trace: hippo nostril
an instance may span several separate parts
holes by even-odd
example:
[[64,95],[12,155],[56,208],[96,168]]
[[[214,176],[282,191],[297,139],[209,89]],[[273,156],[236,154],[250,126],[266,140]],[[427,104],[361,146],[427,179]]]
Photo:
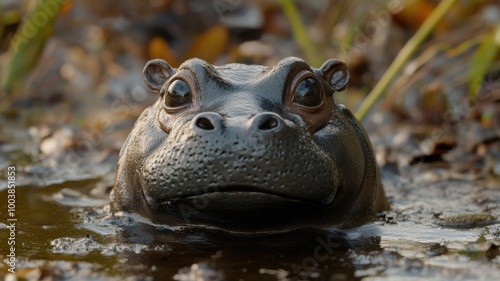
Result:
[[250,126],[251,130],[262,132],[276,132],[280,130],[283,126],[283,119],[278,115],[274,113],[270,112],[264,112],[266,113],[261,113],[256,115],[250,120],[251,124]]
[[223,129],[223,117],[217,113],[213,112],[202,112],[193,118],[191,124],[191,128],[198,133],[202,134],[214,132],[219,131]]
[[215,128],[215,127],[211,120],[205,117],[201,117],[197,119],[195,124],[196,124],[197,127],[202,129],[205,130],[214,130]]
[[272,116],[270,116],[267,120],[263,120],[263,121],[258,127],[259,131],[260,130],[266,131],[264,130],[270,130],[274,128],[278,127],[279,123],[278,119],[276,117]]

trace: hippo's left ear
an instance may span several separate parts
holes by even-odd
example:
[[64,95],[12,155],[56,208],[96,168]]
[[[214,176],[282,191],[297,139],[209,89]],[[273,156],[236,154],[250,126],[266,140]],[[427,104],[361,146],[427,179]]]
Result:
[[159,59],[155,59],[148,62],[145,66],[143,70],[143,79],[146,86],[151,90],[159,93],[161,89],[167,80],[175,73],[175,69],[170,66],[166,61]]
[[335,59],[330,59],[323,64],[319,70],[324,79],[326,80],[335,91],[340,91],[344,90],[347,86],[350,80],[350,74],[347,65],[343,62],[339,60]]

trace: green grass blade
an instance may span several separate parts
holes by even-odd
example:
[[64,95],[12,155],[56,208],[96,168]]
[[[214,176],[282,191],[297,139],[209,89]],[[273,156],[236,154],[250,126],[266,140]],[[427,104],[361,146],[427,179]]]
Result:
[[14,99],[16,92],[22,85],[29,72],[36,63],[48,37],[52,34],[54,21],[55,18],[59,12],[61,7],[65,1],[61,0],[40,0],[35,7],[23,21],[12,39],[8,52],[8,59],[3,70],[0,79],[0,86],[7,101]]
[[321,66],[323,62],[323,58],[319,55],[307,33],[298,11],[293,1],[291,0],[278,0],[281,6],[291,25],[292,31],[295,39],[305,53],[309,62],[315,67]]
[[380,97],[384,94],[386,90],[394,78],[422,43],[435,27],[437,24],[450,9],[457,0],[442,0],[417,31],[414,35],[405,45],[401,50],[395,59],[367,97],[365,99],[360,106],[355,115],[359,120],[362,120]]
[[469,95],[471,98],[475,98],[481,86],[483,79],[485,75],[489,69],[491,64],[494,60],[499,50],[500,46],[500,25],[498,25],[492,32],[485,35],[479,47],[476,51],[471,61],[470,71],[469,90]]

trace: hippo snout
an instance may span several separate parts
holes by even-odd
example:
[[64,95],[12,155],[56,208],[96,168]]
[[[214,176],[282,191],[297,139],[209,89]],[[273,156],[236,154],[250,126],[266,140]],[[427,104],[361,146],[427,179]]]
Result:
[[236,203],[226,200],[238,192],[238,196],[245,192],[247,196],[258,196],[260,203],[294,200],[323,207],[333,200],[337,185],[337,171],[333,163],[310,138],[306,137],[302,128],[290,120],[286,121],[276,113],[264,112],[250,117],[244,116],[224,117],[216,112],[204,112],[196,115],[183,126],[179,126],[171,131],[170,136],[158,150],[145,160],[143,171],[145,182],[145,195],[149,202],[162,205],[168,205],[187,202],[185,199],[208,194],[223,193],[225,197],[219,195],[211,197],[211,209],[241,209],[242,202]]

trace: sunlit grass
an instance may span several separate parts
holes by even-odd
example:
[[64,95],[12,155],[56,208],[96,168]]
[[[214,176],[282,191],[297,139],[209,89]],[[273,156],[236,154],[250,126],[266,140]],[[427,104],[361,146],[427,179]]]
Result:
[[425,21],[410,40],[402,48],[393,62],[386,71],[370,93],[364,100],[354,115],[360,120],[364,119],[376,102],[385,94],[388,87],[405,64],[417,50],[419,46],[420,46],[433,30],[443,17],[450,9],[457,0],[442,0],[440,3]]
[[[54,25],[54,21],[60,10],[63,5],[60,1],[50,0],[38,1],[32,11],[24,18],[10,42],[7,59],[1,71],[0,83],[2,102],[0,105],[0,109],[7,107],[17,96],[27,76],[36,64],[47,40],[53,32]],[[0,24],[5,25],[5,21]]]
[[470,70],[469,93],[469,97],[475,99],[483,81],[484,77],[490,69],[490,67],[496,56],[500,48],[500,23],[493,30],[485,35],[484,36],[480,45],[476,52],[475,52],[471,62]]
[[298,11],[293,1],[287,0],[278,0],[281,6],[291,25],[292,31],[295,39],[302,49],[311,65],[317,67],[321,66],[324,61],[324,57],[319,54],[311,40],[301,19]]

